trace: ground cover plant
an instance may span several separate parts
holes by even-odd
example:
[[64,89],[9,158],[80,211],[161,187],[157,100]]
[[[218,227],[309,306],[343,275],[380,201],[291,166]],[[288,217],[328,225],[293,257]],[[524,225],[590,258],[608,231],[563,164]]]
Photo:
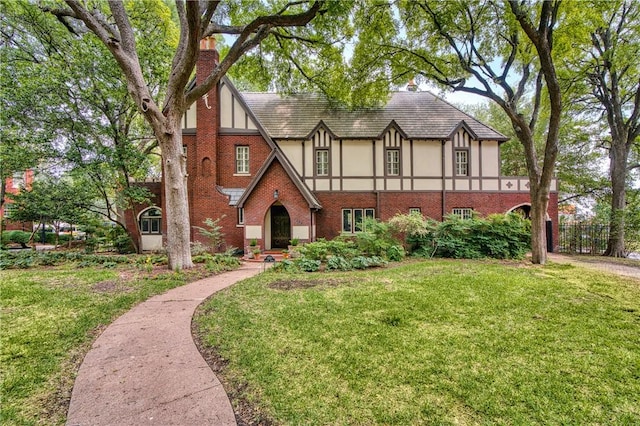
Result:
[[[4,425],[48,425],[64,423],[76,371],[86,352],[101,330],[134,305],[154,295],[215,272],[232,269],[239,264],[237,259],[228,259],[221,255],[203,256],[203,264],[195,269],[176,273],[168,271],[166,266],[156,266],[166,262],[162,255],[128,256],[100,256],[69,252],[40,253],[26,251],[22,253],[4,253],[5,266],[29,269],[0,270],[0,337],[1,394],[0,423]],[[59,266],[43,266],[43,262],[53,264]]]
[[637,281],[566,265],[551,264],[543,268],[521,262],[430,260],[375,270],[308,274],[266,273],[214,295],[199,311],[195,321],[203,352],[214,352],[221,375],[236,407],[250,422],[267,421],[282,425],[309,424],[640,424],[640,287]]

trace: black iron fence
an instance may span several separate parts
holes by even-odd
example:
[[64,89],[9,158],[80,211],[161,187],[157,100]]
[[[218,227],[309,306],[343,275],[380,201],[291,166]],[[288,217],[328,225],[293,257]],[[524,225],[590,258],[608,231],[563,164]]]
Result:
[[609,235],[609,228],[608,224],[589,222],[566,222],[559,225],[559,252],[579,254],[587,254],[598,255],[603,254],[606,249]]

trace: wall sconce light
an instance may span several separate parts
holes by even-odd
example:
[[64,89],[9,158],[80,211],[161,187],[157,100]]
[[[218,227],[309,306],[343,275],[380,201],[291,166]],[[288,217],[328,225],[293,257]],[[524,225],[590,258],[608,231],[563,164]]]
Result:
[[276,189],[273,194],[274,199],[278,199],[279,197],[279,193],[278,189]]

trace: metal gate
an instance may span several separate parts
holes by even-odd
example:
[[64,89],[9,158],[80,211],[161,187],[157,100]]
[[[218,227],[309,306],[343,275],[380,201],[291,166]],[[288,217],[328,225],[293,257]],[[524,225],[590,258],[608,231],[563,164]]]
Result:
[[602,255],[606,249],[609,236],[609,224],[589,222],[566,222],[559,225],[559,251],[564,253]]

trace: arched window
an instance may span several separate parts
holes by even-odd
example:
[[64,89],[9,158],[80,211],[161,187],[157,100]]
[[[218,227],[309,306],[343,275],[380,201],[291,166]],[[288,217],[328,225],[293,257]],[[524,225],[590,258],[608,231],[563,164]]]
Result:
[[146,235],[153,234],[161,234],[161,226],[162,214],[160,209],[153,207],[144,211],[140,216],[140,227],[141,233]]

